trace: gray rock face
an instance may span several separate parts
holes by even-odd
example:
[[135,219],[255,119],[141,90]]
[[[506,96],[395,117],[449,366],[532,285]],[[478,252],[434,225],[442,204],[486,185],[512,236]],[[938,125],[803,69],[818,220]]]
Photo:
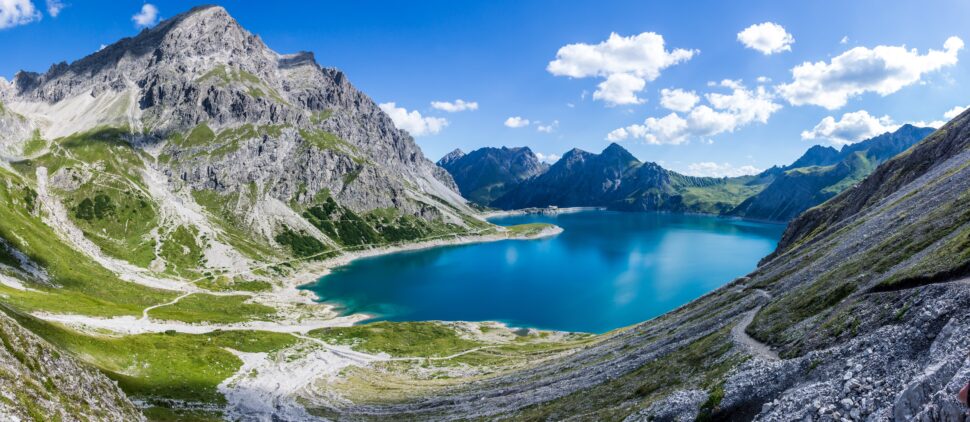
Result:
[[115,383],[96,370],[81,364],[24,328],[4,313],[0,313],[0,368],[3,374],[0,379],[0,419],[10,421],[14,420],[113,421],[140,421],[145,419],[138,409],[122,392]]
[[[263,194],[285,203],[309,203],[317,193],[327,191],[342,204],[360,212],[392,206],[410,213],[429,217],[450,214],[441,202],[458,209],[467,209],[450,176],[425,158],[411,137],[396,127],[371,99],[354,88],[341,71],[319,67],[312,53],[281,55],[270,50],[259,38],[240,27],[223,8],[210,6],[193,9],[73,63],[53,65],[45,74],[18,72],[13,82],[11,101],[33,106],[90,97],[113,106],[97,109],[103,116],[94,123],[125,122],[137,135],[132,141],[151,149],[161,145],[162,171],[169,175],[174,186],[230,193],[248,192],[252,183]],[[189,142],[171,142],[176,136],[185,139],[202,124],[211,129],[213,135]],[[252,130],[231,139],[223,134],[246,127]]]
[[539,161],[538,157],[527,147],[511,148],[504,147],[500,148],[482,148],[465,155],[461,150],[454,150],[436,163],[451,174],[464,197],[482,205],[488,205],[495,199],[524,181],[540,175],[548,169],[548,165]]

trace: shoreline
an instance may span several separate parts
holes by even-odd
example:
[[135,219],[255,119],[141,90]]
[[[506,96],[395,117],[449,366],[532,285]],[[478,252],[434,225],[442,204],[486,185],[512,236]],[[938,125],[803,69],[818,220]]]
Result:
[[338,305],[332,302],[322,302],[320,297],[310,290],[300,288],[316,282],[331,273],[333,268],[350,264],[355,260],[403,252],[413,251],[445,246],[454,246],[493,242],[505,240],[534,240],[556,236],[564,231],[560,226],[551,225],[533,236],[510,236],[508,230],[494,234],[462,236],[446,239],[439,239],[407,244],[391,246],[385,246],[371,249],[349,252],[322,261],[305,263],[298,268],[294,274],[284,280],[282,287],[270,294],[282,298],[302,298],[316,305],[324,306],[338,318],[361,316],[365,317],[359,321],[366,321],[377,316],[364,313],[356,313],[344,315],[336,310]]
[[560,208],[538,207],[525,208],[512,210],[504,210],[485,212],[480,216],[484,219],[513,216],[530,215],[555,215],[575,213],[589,211],[606,211],[607,207],[568,207]]

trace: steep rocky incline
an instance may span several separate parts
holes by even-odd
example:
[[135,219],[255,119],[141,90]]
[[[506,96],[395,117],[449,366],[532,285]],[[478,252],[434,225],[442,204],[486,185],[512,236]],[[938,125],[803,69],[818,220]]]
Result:
[[73,421],[137,421],[145,419],[140,412],[124,394],[115,383],[96,370],[77,361],[19,325],[16,320],[0,311],[0,420],[46,421],[50,420]]

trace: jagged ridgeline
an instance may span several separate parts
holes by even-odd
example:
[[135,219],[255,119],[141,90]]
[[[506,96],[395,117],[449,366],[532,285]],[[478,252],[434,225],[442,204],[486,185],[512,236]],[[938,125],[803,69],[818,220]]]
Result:
[[813,147],[791,165],[771,168],[755,175],[735,177],[699,177],[682,175],[651,162],[641,162],[618,144],[612,144],[599,154],[573,149],[551,166],[545,165],[527,148],[483,148],[467,154],[455,150],[437,163],[450,172],[465,198],[482,205],[508,209],[551,206],[594,206],[626,211],[655,211],[705,213],[777,221],[789,221],[804,211],[829,199],[863,179],[881,163],[904,151],[931,133],[933,129],[905,125],[895,131],[837,149],[819,146]]
[[[307,257],[346,247],[407,241],[480,229],[448,174],[426,160],[410,136],[397,128],[370,98],[355,89],[341,71],[319,67],[311,53],[280,55],[241,27],[220,7],[203,7],[175,17],[73,63],[53,65],[45,74],[20,72],[3,91],[4,152],[18,175],[63,203],[66,218],[107,255],[140,267],[183,275],[198,274],[240,259],[257,259],[284,254]],[[227,244],[220,257],[211,252],[215,243]]]

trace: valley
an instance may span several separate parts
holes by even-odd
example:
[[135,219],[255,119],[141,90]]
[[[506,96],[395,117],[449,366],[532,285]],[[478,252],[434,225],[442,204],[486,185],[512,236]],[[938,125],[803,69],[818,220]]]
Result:
[[[952,395],[967,381],[970,335],[965,304],[970,300],[970,112],[957,113],[937,130],[908,124],[840,148],[813,146],[793,163],[743,177],[688,176],[638,158],[615,142],[597,154],[574,148],[549,165],[528,147],[485,148],[429,161],[411,135],[392,119],[393,110],[357,89],[345,72],[319,64],[313,52],[277,53],[218,6],[202,6],[174,15],[71,63],[60,62],[42,73],[22,71],[0,87],[0,418],[14,420],[284,421],[323,420],[955,420],[965,412]],[[507,129],[533,124],[509,117]]]

